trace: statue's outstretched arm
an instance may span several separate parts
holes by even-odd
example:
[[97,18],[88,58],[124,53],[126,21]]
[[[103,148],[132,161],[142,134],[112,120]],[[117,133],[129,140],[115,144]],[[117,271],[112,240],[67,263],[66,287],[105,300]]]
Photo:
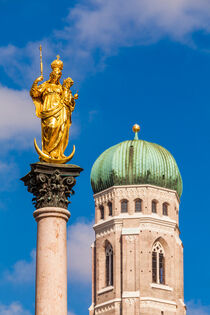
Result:
[[42,85],[38,86],[38,83],[42,81],[43,81],[43,76],[41,76],[36,79],[35,80],[32,85],[30,92],[30,94],[32,98],[36,98],[40,96],[41,96]]

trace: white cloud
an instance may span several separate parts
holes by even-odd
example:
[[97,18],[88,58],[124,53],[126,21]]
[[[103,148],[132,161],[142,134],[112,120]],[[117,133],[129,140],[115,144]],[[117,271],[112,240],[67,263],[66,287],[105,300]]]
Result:
[[[165,37],[171,38],[173,40],[193,44],[192,38],[192,34],[197,31],[203,31],[203,33],[209,35],[210,31],[210,4],[209,0],[134,0],[127,1],[123,0],[96,0],[86,0],[72,8],[65,20],[65,26],[63,30],[54,30],[48,38],[42,39],[44,63],[44,70],[50,71],[49,63],[56,55],[58,51],[65,60],[64,67],[71,69],[71,75],[76,78],[104,65],[105,57],[115,54],[119,48],[153,43]],[[10,45],[4,47],[0,47],[0,52],[1,58],[0,63],[11,78],[12,77],[16,82],[25,86],[27,82],[31,82],[33,77],[39,74],[39,59],[38,42],[33,43],[29,42],[25,47],[21,48]],[[98,57],[94,56],[95,51]]]
[[204,306],[200,304],[202,303],[196,303],[192,301],[191,301],[187,303],[187,315],[210,315],[210,306]]
[[92,227],[92,223],[76,223],[68,228],[68,246],[67,250],[68,256],[68,275],[70,280],[85,283],[91,282],[91,245],[94,239],[94,233]]
[[198,30],[202,30],[208,32],[210,31],[210,25],[209,21],[210,15],[210,4],[208,0],[178,0],[174,1],[162,0],[129,0],[131,1],[119,0],[114,1],[110,0],[105,1],[99,0],[97,2],[89,1],[86,6],[79,5],[70,11],[66,21],[67,24],[63,31],[57,32],[58,39],[65,39],[72,43],[73,33],[76,38],[77,42],[82,43],[86,49],[95,48],[103,48],[104,51],[110,51],[110,49],[125,46],[130,46],[138,44],[145,44],[149,42],[155,41],[164,36],[168,36],[175,40],[182,40],[187,36]]
[[[69,280],[73,281],[77,281],[81,283],[89,283],[91,280],[91,245],[94,239],[94,233],[92,227],[92,223],[87,223],[83,222],[81,223],[76,223],[68,227],[67,234],[68,272]],[[3,278],[4,280],[14,284],[25,284],[35,282],[36,251],[32,249],[30,260],[23,260],[17,261],[11,269],[6,271]]]
[[40,123],[35,114],[35,109],[32,100],[30,100],[29,92],[23,90],[21,91],[10,89],[6,87],[0,86],[0,105],[1,109],[0,124],[0,140],[16,140],[22,146],[28,146],[33,144],[33,136],[37,136],[41,130]]
[[30,283],[35,281],[35,276],[36,256],[36,251],[34,250],[33,249],[30,255],[31,257],[29,261],[23,260],[17,261],[14,265],[11,270],[7,270],[4,275],[4,279],[9,282],[16,284],[25,284]]
[[9,305],[5,305],[0,303],[0,315],[32,315],[29,311],[25,310],[22,305],[18,302],[14,302]]
[[[35,111],[35,107],[29,94],[29,91],[21,90],[22,91],[7,88],[0,85],[0,106],[1,110],[0,121],[0,141],[4,141],[4,149],[12,148],[21,149],[31,147],[33,146],[33,141],[34,137],[39,139],[41,134],[41,123],[40,119],[36,117]],[[70,130],[70,134],[72,138],[76,137],[80,132],[79,124],[74,122]],[[1,163],[0,166],[1,169]]]
[[[64,70],[75,79],[75,87],[78,88],[78,83],[86,74],[104,68],[106,57],[116,54],[121,47],[129,47],[139,45],[145,45],[156,42],[161,39],[167,37],[173,40],[195,46],[192,36],[197,30],[208,36],[210,32],[210,0],[132,0],[128,1],[122,0],[85,0],[83,4],[78,4],[70,10],[65,20],[65,27],[61,30],[55,30],[46,38],[41,39],[37,42],[28,42],[25,47],[18,47],[11,45],[0,47],[0,64],[8,75],[20,86],[29,89],[32,82],[39,74],[39,43],[43,44],[43,56],[45,80],[47,80],[50,69],[50,63],[59,52],[64,62]],[[1,108],[0,127],[0,140],[12,140],[9,145],[18,145],[22,148],[33,145],[33,137],[41,134],[40,121],[35,116],[35,110],[28,91],[19,91],[0,86],[0,104]],[[72,137],[79,135],[79,125],[73,123],[70,132]],[[95,117],[97,112],[93,111],[89,113],[89,122]]]

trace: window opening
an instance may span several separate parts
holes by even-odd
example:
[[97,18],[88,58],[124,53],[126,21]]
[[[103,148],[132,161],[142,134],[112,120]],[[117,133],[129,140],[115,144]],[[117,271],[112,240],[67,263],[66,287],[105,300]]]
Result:
[[152,282],[160,284],[165,284],[165,262],[164,251],[162,245],[159,243],[161,242],[156,242],[153,247],[152,254]]
[[152,282],[156,283],[157,281],[157,254],[156,252],[152,252]]
[[163,203],[163,215],[166,215],[167,217],[168,213],[168,204],[167,203]]
[[110,201],[108,204],[109,212],[109,216],[112,216],[113,213],[112,208],[112,203]]
[[152,202],[152,213],[157,213],[157,203],[154,199]]
[[122,213],[126,213],[128,210],[128,201],[126,200],[122,200],[121,203],[121,211]]
[[135,202],[135,212],[141,212],[142,210],[142,200],[141,199],[137,199]]
[[108,243],[106,247],[106,251],[105,249],[106,255],[106,286],[112,286],[113,284],[113,249],[110,243]]
[[100,210],[100,218],[103,219],[104,219],[104,206],[101,205],[99,208]]

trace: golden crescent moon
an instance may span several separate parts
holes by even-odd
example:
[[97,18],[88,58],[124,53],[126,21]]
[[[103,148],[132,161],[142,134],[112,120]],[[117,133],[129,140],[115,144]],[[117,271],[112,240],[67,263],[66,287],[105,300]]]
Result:
[[52,158],[48,155],[43,152],[38,146],[35,137],[34,139],[34,145],[36,150],[39,155],[39,159],[40,158],[44,161],[48,163],[64,164],[66,163],[72,159],[75,153],[75,145],[73,145],[73,148],[72,152],[69,156],[62,159],[56,159]]

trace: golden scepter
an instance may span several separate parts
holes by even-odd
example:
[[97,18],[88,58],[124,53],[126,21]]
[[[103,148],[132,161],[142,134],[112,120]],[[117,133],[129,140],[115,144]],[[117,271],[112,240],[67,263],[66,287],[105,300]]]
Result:
[[40,43],[40,64],[41,76],[43,76],[43,68],[42,55],[42,47]]

